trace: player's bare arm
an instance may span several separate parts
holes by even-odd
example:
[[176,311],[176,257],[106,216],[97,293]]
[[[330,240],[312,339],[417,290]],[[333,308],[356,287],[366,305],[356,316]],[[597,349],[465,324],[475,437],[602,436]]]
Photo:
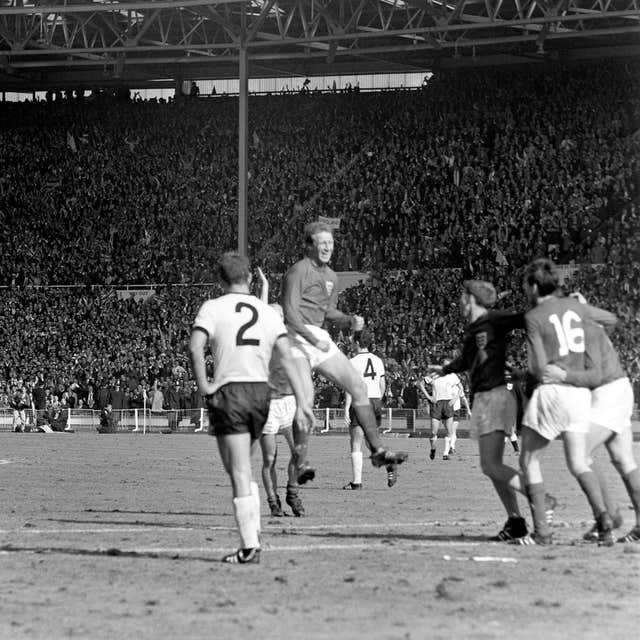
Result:
[[261,285],[260,295],[260,299],[263,303],[268,304],[269,285],[268,280],[260,267],[258,267],[257,270]]
[[350,426],[351,421],[349,414],[352,402],[352,398],[349,393],[345,393],[344,414],[344,422],[345,426]]
[[206,369],[205,351],[208,341],[208,334],[202,329],[195,326],[191,334],[189,347],[190,351],[192,366],[195,377],[200,393],[206,396],[213,392],[214,384],[208,380]]

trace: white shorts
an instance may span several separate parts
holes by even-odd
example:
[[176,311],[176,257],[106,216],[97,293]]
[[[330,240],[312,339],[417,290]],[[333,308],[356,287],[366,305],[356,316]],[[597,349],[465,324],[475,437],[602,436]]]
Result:
[[556,384],[542,384],[535,389],[524,413],[523,424],[535,431],[547,440],[553,440],[566,431],[586,434],[589,432],[590,418],[591,393],[589,389]]
[[314,325],[304,325],[318,340],[330,342],[330,347],[328,351],[324,352],[312,345],[304,338],[294,333],[290,333],[292,357],[296,358],[306,358],[309,362],[312,369],[314,369],[323,362],[327,360],[340,351],[336,344],[332,340],[328,332],[321,328]]
[[517,403],[515,395],[503,385],[487,391],[478,392],[474,394],[471,416],[471,437],[479,437],[497,431],[502,431],[509,437],[515,430],[517,415]]
[[615,433],[619,433],[623,430],[631,427],[631,418],[633,407],[633,391],[628,378],[622,378],[601,386],[592,391],[591,402],[591,422],[607,429]]
[[276,435],[282,429],[291,428],[293,423],[296,409],[296,402],[295,397],[291,395],[280,397],[272,398],[270,402],[268,417],[262,431],[262,435]]

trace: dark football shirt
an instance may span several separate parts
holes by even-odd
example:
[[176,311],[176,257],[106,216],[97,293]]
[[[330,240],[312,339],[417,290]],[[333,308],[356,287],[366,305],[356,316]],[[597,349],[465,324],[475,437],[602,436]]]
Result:
[[505,366],[508,335],[513,330],[524,327],[524,314],[511,312],[490,310],[467,326],[463,339],[462,353],[459,357],[443,367],[442,374],[455,373],[469,370],[470,386],[471,394],[481,391],[487,391],[505,384]]

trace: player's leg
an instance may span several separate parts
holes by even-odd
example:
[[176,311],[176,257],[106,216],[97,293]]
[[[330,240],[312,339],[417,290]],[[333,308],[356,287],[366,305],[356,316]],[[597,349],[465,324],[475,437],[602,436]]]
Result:
[[[592,424],[590,428],[588,436],[587,447],[589,454],[588,463],[590,468],[597,476],[601,491],[603,501],[607,512],[611,515],[613,528],[619,528],[622,524],[622,518],[619,507],[609,492],[606,480],[599,464],[594,460],[593,456],[596,450],[607,441],[613,437],[612,432],[603,426]],[[588,541],[594,542],[598,542],[599,538],[599,528],[597,522],[584,534],[583,538]]]
[[459,422],[459,417],[458,412],[454,412],[454,415],[452,420],[451,427],[449,435],[450,439],[450,455],[454,455],[456,450],[457,438],[457,433]]
[[504,443],[504,431],[494,431],[482,435],[478,438],[481,468],[483,473],[490,479],[507,514],[507,520],[503,528],[494,539],[498,541],[506,541],[525,536],[527,532],[526,523],[520,512],[516,492],[513,485],[517,483],[521,492],[523,488],[520,472],[508,466],[503,463]]
[[[299,424],[297,420],[293,421],[293,436],[295,444],[296,464],[298,469],[297,478],[297,484],[303,484],[315,477],[315,470],[308,463],[308,442],[311,430],[313,425]],[[294,361],[298,374],[299,378],[302,382],[304,388],[306,401],[310,404],[313,405],[314,390],[310,363],[306,358],[298,356],[294,353]]]
[[562,435],[566,462],[569,470],[578,482],[589,503],[598,526],[599,539],[597,543],[610,547],[614,542],[612,530],[613,526],[611,517],[606,509],[598,476],[594,472],[589,465],[589,451],[586,432],[565,430]]
[[519,445],[517,433],[514,431],[508,439],[517,457],[519,454],[520,449]]
[[[280,428],[280,433],[285,439],[289,447],[291,455],[287,466],[288,478],[285,501],[291,509],[294,516],[301,517],[305,515],[305,509],[300,494],[300,488],[298,478],[298,473],[297,458],[292,428],[288,426],[285,426]],[[285,418],[284,424],[291,424],[295,413],[295,401],[292,397],[286,400],[291,402],[289,417]]]
[[539,544],[551,544],[551,533],[546,513],[545,488],[541,468],[541,461],[549,441],[531,428],[523,425],[520,462],[521,469],[523,473],[525,484],[525,491],[530,507],[534,528],[533,535],[517,538],[524,543],[531,542]]
[[217,435],[217,441],[223,465],[230,478],[232,487],[234,516],[238,527],[240,538],[240,549],[235,553],[225,557],[223,561],[233,563],[259,562],[260,543],[259,542],[260,516],[252,490],[251,463],[251,437],[249,433],[234,433],[229,435]]
[[267,433],[263,433],[260,440],[263,461],[262,468],[262,476],[263,484],[272,517],[280,517],[284,515],[278,498],[277,489],[277,475],[275,466],[277,459],[277,443],[275,434]]
[[443,459],[448,461],[450,452],[452,435],[453,435],[453,417],[447,417],[443,422],[445,429],[446,434],[444,438]]
[[[609,453],[612,463],[621,477],[633,506],[636,518],[636,524],[628,534],[619,541],[640,541],[640,472],[633,454],[633,437],[631,429],[631,418],[633,407],[633,391],[628,378],[621,378],[595,389],[592,393],[591,417],[593,422],[602,426],[598,429],[592,428],[589,435],[590,452],[603,440]],[[613,525],[621,524],[621,516],[616,523],[617,510],[605,498],[605,504],[613,520]]]
[[362,485],[363,455],[364,433],[358,422],[354,414],[349,427],[350,439],[350,452],[352,471],[352,480],[343,487],[344,490],[354,490],[361,489]]
[[640,542],[640,471],[633,455],[633,437],[631,429],[625,427],[606,443],[612,462],[620,475],[622,479],[634,509],[636,521],[634,528],[619,540],[622,542]]
[[408,458],[406,452],[392,452],[383,447],[375,414],[368,397],[365,383],[343,353],[339,351],[317,365],[316,369],[322,374],[352,396],[352,407],[363,430],[366,441],[372,453],[371,459],[375,466],[384,466],[388,464],[399,464]]
[[430,449],[430,458],[431,460],[435,459],[438,435],[441,425],[441,421],[433,416],[431,418],[431,426]]

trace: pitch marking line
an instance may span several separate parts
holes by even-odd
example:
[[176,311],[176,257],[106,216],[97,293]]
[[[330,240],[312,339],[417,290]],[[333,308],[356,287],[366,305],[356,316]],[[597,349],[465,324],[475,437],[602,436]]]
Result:
[[[375,548],[391,549],[402,546],[405,551],[407,546],[424,548],[441,547],[475,547],[484,544],[479,542],[445,541],[396,541],[392,544],[381,542],[372,542],[348,544],[325,543],[302,545],[281,545],[273,546],[269,544],[262,546],[262,550],[266,552],[304,552],[324,550],[365,550]],[[124,553],[132,551],[143,554],[147,553],[170,554],[209,553],[215,554],[228,552],[229,546],[220,548],[204,547],[165,547],[145,547],[128,550],[121,549]]]
[[[291,553],[300,552],[307,553],[315,551],[357,551],[377,549],[385,549],[391,551],[406,552],[407,547],[424,549],[462,547],[477,547],[483,543],[478,542],[446,541],[401,541],[391,544],[380,542],[372,542],[348,544],[325,543],[302,545],[263,545],[262,550],[270,554],[282,552]],[[218,556],[229,552],[230,546],[222,547],[128,547],[107,548],[103,547],[89,549],[84,548],[75,550],[79,555],[94,554],[109,556],[140,556],[144,559],[146,555],[169,556],[175,556],[170,559],[189,558],[195,555]],[[6,555],[10,553],[46,553],[55,554],[61,551],[53,547],[37,549],[16,546],[10,548],[0,549],[0,555]],[[445,556],[445,560],[451,557]]]
[[[420,527],[473,526],[487,526],[486,522],[459,521],[452,522],[433,521],[429,522],[399,523],[356,523],[352,524],[342,523],[319,525],[300,525],[291,523],[291,526],[275,524],[262,525],[262,529],[271,532],[294,533],[309,531],[376,529],[382,532],[391,531],[397,528],[402,529]],[[149,523],[148,525],[136,527],[115,527],[104,528],[100,527],[92,528],[56,528],[46,529],[29,527],[12,529],[0,529],[0,534],[16,533],[25,534],[45,535],[56,534],[91,534],[114,533],[138,533],[160,529],[168,532],[189,531],[238,531],[236,526],[215,525],[198,527],[178,526],[168,526],[164,524]]]
[[0,465],[11,464],[15,462],[15,461],[7,459],[0,459]]

